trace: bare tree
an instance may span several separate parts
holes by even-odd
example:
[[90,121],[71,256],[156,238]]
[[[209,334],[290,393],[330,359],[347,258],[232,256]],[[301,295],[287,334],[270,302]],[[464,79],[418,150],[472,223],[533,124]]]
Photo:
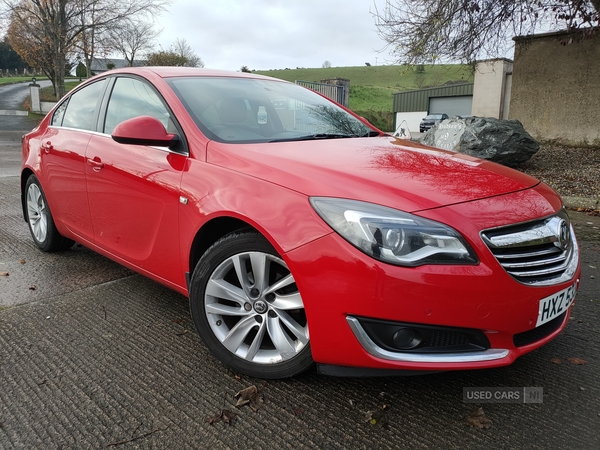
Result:
[[110,32],[110,47],[123,55],[129,66],[133,67],[136,56],[144,52],[151,51],[154,47],[154,43],[156,39],[162,31],[155,29],[152,23],[132,20],[127,20],[123,21],[122,25],[117,27]]
[[70,0],[78,2],[80,11],[79,22],[82,31],[76,44],[84,56],[88,73],[91,77],[91,65],[94,58],[98,53],[105,54],[117,49],[113,46],[112,34],[122,28],[129,28],[132,21],[140,23],[164,10],[174,0]]
[[[58,99],[65,94],[64,80],[68,58],[77,49],[82,51],[89,71],[98,42],[98,37],[102,35],[109,29],[116,26],[126,19],[159,13],[175,0],[0,0],[0,5],[10,17],[11,24],[22,32],[12,34],[11,47],[23,49],[30,46],[42,49],[44,55],[43,59],[48,66],[46,70],[52,74],[52,81]],[[19,44],[18,40],[25,41]]]
[[175,42],[172,44],[171,49],[172,52],[187,60],[187,63],[183,64],[187,67],[204,67],[204,63],[200,57],[196,54],[192,48],[185,39],[181,38],[177,38]]
[[501,56],[505,52],[512,37],[559,29],[588,28],[600,23],[600,0],[442,0],[438,1],[424,0],[386,0],[382,10],[375,8],[374,14],[378,34],[394,50],[395,54],[401,62],[412,64],[446,59],[452,61],[471,62],[480,58]]

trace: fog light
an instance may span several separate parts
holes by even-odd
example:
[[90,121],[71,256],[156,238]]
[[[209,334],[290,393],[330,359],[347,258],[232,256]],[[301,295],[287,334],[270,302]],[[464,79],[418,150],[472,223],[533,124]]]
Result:
[[394,344],[397,348],[407,350],[412,349],[418,346],[421,342],[421,338],[419,334],[416,330],[409,328],[401,328],[393,334],[393,340]]

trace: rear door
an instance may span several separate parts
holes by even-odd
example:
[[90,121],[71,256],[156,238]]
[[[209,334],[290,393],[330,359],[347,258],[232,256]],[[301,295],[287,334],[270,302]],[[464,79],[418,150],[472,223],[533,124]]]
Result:
[[119,76],[114,81],[104,116],[100,118],[99,133],[91,137],[86,153],[87,187],[96,244],[111,254],[178,286],[186,286],[180,262],[178,241],[179,235],[178,209],[180,193],[180,181],[187,158],[186,151],[173,151],[166,148],[120,144],[114,141],[110,136],[115,126],[127,119],[144,115],[150,115],[160,120],[169,132],[181,133],[164,101],[155,89],[146,81],[137,77]]
[[79,90],[63,101],[53,114],[50,125],[43,137],[40,151],[43,179],[42,183],[47,195],[55,219],[84,241],[93,241],[93,235],[85,179],[85,154],[88,143],[95,129],[100,106],[108,80],[102,79]]

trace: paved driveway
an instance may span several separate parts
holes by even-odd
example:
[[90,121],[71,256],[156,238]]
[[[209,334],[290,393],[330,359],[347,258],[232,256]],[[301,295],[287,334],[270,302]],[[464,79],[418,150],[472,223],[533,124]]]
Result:
[[[392,378],[360,379],[329,378],[311,372],[290,380],[265,382],[234,373],[212,357],[196,335],[188,313],[187,299],[82,247],[57,254],[43,254],[34,247],[19,209],[19,133],[0,133],[0,272],[10,272],[0,280],[0,369],[0,449],[116,448],[305,449],[487,448],[580,449],[600,448],[600,337],[597,326],[600,321],[600,240],[598,219],[574,213],[583,252],[583,280],[571,320],[564,333],[548,345],[519,359],[514,365],[499,369]],[[472,404],[463,402],[463,387],[543,387],[543,404]],[[255,384],[263,399],[257,412],[246,406],[236,408],[234,394]],[[468,425],[464,418],[481,406],[491,425],[487,430]],[[237,414],[233,427],[221,422],[210,424],[210,419],[218,416],[224,408]],[[573,357],[587,362],[581,366],[568,361]]]
[[[18,83],[16,84],[4,85],[0,86],[0,131],[28,131],[34,128],[39,122],[43,116],[32,114],[23,116],[17,115],[17,111],[24,113],[22,109],[23,104],[29,96],[29,83]],[[50,80],[43,80],[38,82],[42,87],[51,86]]]

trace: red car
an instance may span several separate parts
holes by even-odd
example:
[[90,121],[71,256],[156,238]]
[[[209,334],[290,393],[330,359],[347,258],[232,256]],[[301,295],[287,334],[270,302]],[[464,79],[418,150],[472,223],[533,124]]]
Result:
[[189,297],[192,317],[202,339],[215,356],[235,370],[255,377],[278,378],[293,376],[316,364],[321,374],[364,375],[501,367],[556,337],[566,324],[579,282],[579,251],[569,218],[558,195],[540,181],[501,165],[387,136],[351,112],[309,90],[287,82],[249,74],[167,67],[116,70],[91,79],[67,95],[35,130],[24,137],[21,181],[23,212],[36,244],[44,251],[66,250],[76,241]]

